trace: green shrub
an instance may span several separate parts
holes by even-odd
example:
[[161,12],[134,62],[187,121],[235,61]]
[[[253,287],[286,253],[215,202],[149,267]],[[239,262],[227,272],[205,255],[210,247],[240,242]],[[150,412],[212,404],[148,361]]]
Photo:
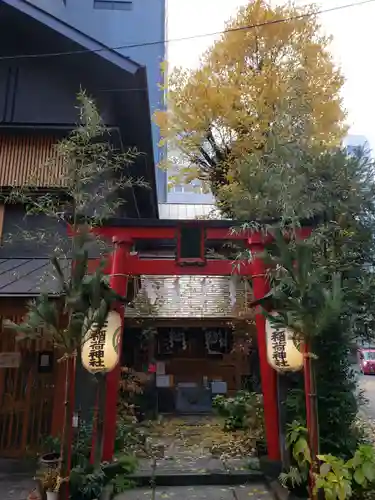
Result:
[[90,463],[83,467],[79,466],[72,469],[70,475],[69,484],[70,500],[94,500],[99,498],[105,488],[109,487],[112,493],[112,497],[134,487],[136,483],[129,477],[137,470],[137,460],[133,457],[124,455],[111,463],[101,463],[99,467],[95,469]]
[[[375,449],[372,445],[361,444],[348,461],[330,454],[324,455],[318,455],[318,469],[314,474],[315,478],[314,485],[315,493],[322,492],[326,500],[346,500],[352,498],[358,500],[370,498],[375,484]],[[292,455],[292,465],[289,471],[280,475],[281,483],[291,490],[300,487],[307,492],[307,482],[312,461],[308,440],[307,429],[296,421],[288,426],[287,439],[287,445]]]
[[[78,427],[72,447],[71,461],[72,467],[79,466],[84,466],[89,462],[92,445],[92,436],[93,428],[92,424],[82,420]],[[60,453],[61,449],[61,438],[58,436],[48,436],[42,439],[41,447],[42,453]]]
[[241,391],[231,398],[227,398],[223,396],[216,396],[213,401],[213,407],[217,414],[224,419],[224,430],[229,431],[252,429],[256,428],[263,427],[263,412],[262,399],[260,395],[252,392]]
[[[82,420],[79,425],[72,447],[71,463],[73,468],[79,466],[84,467],[89,463],[92,446],[93,424]],[[127,418],[118,420],[116,428],[116,433],[114,449],[115,455],[123,454],[125,451],[129,452],[142,444],[142,440],[146,439],[139,433],[132,422]],[[57,436],[48,436],[42,440],[41,448],[44,453],[60,453],[61,439]]]
[[291,466],[289,470],[280,474],[280,481],[288,489],[296,494],[307,495],[307,484],[311,460],[311,455],[308,443],[308,436],[307,429],[297,421],[293,421],[292,424],[287,424],[286,443],[287,447],[291,452]]
[[[331,327],[315,339],[311,350],[317,357],[315,363],[317,391],[320,449],[329,454],[346,459],[353,455],[360,442],[360,433],[355,424],[358,412],[358,404],[356,379],[349,360],[350,338],[340,327]],[[289,423],[295,420],[306,423],[305,397],[303,379],[303,373],[287,376],[291,382],[286,403]]]

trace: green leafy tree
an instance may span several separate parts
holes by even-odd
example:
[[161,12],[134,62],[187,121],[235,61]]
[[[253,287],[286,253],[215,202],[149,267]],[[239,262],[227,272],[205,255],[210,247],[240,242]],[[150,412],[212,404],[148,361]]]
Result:
[[[348,317],[345,311],[349,290],[344,287],[344,281],[341,274],[328,274],[325,268],[317,265],[316,245],[313,238],[305,241],[293,240],[287,244],[280,233],[276,233],[276,246],[270,251],[269,258],[272,271],[271,275],[273,308],[278,312],[278,317],[268,316],[276,325],[287,326],[295,332],[295,342],[309,346],[312,370],[312,382],[316,381],[317,402],[322,451],[348,457],[356,448],[358,435],[354,432],[353,424],[357,413],[357,403],[354,391],[356,387],[350,372],[348,345],[350,329],[347,323]],[[306,417],[305,408],[305,395],[302,375],[294,375],[295,388],[290,391],[288,401],[289,418],[304,421]]]
[[[43,215],[46,225],[32,233],[21,230],[14,238],[42,240],[51,247],[52,278],[60,284],[55,298],[44,292],[28,304],[27,313],[21,324],[8,323],[8,327],[16,331],[18,339],[47,339],[62,355],[60,361],[66,364],[64,421],[61,443],[61,457],[63,461],[63,473],[67,472],[67,459],[71,438],[72,404],[69,398],[69,387],[75,381],[71,379],[76,357],[80,355],[82,342],[89,340],[90,332],[103,326],[109,311],[117,302],[126,300],[111,289],[106,272],[108,246],[97,238],[91,228],[101,224],[108,217],[117,213],[124,201],[122,190],[135,185],[144,185],[143,181],[131,177],[127,168],[135,158],[136,151],[118,152],[111,144],[111,132],[104,124],[94,102],[84,91],[78,95],[79,124],[71,133],[56,146],[56,153],[46,166],[51,185],[59,187],[59,191],[51,190],[43,194],[37,193],[35,188],[38,184],[39,170],[30,176],[27,185],[14,187],[6,202],[21,204],[25,207],[26,216],[30,217]],[[70,228],[70,238],[67,231],[64,236],[59,236],[55,225],[48,224],[49,219]],[[89,263],[93,253],[99,262],[95,270],[90,272]]]
[[[301,148],[298,137],[286,144],[270,137],[270,153],[262,156],[250,154],[238,161],[238,178],[228,186],[223,187],[220,208],[225,215],[235,214],[235,218],[243,222],[243,227],[257,229],[271,226],[277,222],[282,227],[297,228],[302,219],[310,219],[314,229],[312,237],[314,267],[325,277],[324,282],[335,274],[340,274],[345,295],[345,305],[342,312],[341,322],[321,331],[316,337],[314,351],[318,358],[316,362],[316,374],[320,400],[321,439],[327,451],[336,454],[353,452],[358,437],[352,425],[357,412],[357,404],[353,392],[356,388],[356,380],[349,361],[350,351],[360,337],[368,339],[374,338],[374,307],[375,277],[373,272],[375,251],[374,243],[375,225],[375,186],[374,163],[366,151],[359,151],[357,155],[348,155],[345,149],[334,149],[323,152],[310,148]],[[296,389],[289,392],[288,405],[291,411],[291,420],[304,418],[304,392],[297,376]]]

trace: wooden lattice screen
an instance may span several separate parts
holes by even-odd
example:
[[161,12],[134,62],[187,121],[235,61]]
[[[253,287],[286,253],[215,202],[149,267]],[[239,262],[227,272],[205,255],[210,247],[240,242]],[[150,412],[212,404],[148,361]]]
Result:
[[[55,145],[58,141],[58,138],[51,135],[45,136],[39,136],[27,134],[20,134],[16,136],[12,136],[8,134],[0,134],[0,186],[4,187],[29,185],[39,187],[60,187],[64,184],[66,177],[63,162],[56,157]],[[53,163],[47,164],[52,158],[56,159]]]
[[[51,373],[38,373],[38,352],[52,349],[45,341],[16,341],[14,333],[3,328],[3,317],[0,317],[0,352],[20,352],[20,366],[16,368],[0,368],[0,456],[7,457],[24,457],[28,454],[35,453],[40,446],[41,438],[50,434],[52,421],[53,407],[53,399],[55,387],[56,369]],[[20,322],[22,318],[20,315],[8,318],[15,322]]]

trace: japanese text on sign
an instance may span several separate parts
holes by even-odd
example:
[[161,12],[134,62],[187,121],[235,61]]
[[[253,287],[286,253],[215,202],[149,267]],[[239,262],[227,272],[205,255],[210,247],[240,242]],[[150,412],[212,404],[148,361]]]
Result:
[[105,368],[104,361],[105,352],[104,351],[106,340],[106,327],[108,326],[108,322],[105,322],[102,328],[94,333],[92,335],[90,339],[89,364],[91,368]]
[[283,367],[287,367],[288,365],[287,361],[286,346],[286,335],[285,330],[275,329],[277,330],[272,331],[271,337],[273,352],[273,360],[276,366]]

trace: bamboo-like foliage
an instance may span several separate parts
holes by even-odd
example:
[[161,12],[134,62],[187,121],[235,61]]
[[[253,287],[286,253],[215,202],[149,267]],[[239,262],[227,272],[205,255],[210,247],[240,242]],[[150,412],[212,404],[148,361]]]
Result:
[[[300,346],[307,345],[309,349],[310,367],[317,397],[314,401],[317,406],[322,451],[345,457],[351,454],[358,444],[359,435],[354,426],[358,408],[356,384],[349,360],[349,349],[353,334],[352,316],[356,306],[353,300],[353,280],[337,263],[334,267],[328,267],[322,259],[321,248],[314,235],[305,241],[293,239],[288,243],[282,238],[281,232],[275,231],[276,244],[269,251],[266,261],[270,266],[272,306],[279,314],[276,318],[269,315],[270,320],[277,326],[291,328],[295,333],[295,342]],[[303,423],[306,414],[305,401],[306,396],[303,386],[302,376],[295,375],[289,379],[288,397],[285,402],[289,420],[297,419]]]
[[[115,215],[124,202],[123,191],[136,185],[145,185],[143,180],[130,177],[128,168],[136,156],[136,151],[118,152],[111,144],[111,132],[104,124],[93,100],[82,91],[78,96],[79,122],[74,130],[56,146],[56,154],[44,168],[51,169],[50,179],[54,173],[54,165],[63,163],[64,179],[56,180],[56,185],[64,187],[57,192],[36,193],[38,171],[35,172],[35,182],[29,182],[27,186],[15,186],[6,201],[10,203],[23,204],[27,217],[43,216],[46,225],[37,229],[34,233],[20,231],[15,237],[28,240],[37,238],[51,246],[52,275],[46,278],[57,280],[59,285],[56,297],[51,297],[46,291],[28,304],[27,312],[21,325],[9,322],[7,326],[15,331],[18,339],[45,337],[62,353],[61,361],[66,362],[65,395],[65,415],[62,433],[62,450],[63,468],[66,473],[72,415],[72,405],[69,399],[69,388],[72,382],[71,370],[75,363],[75,357],[80,354],[82,342],[94,324],[100,329],[104,324],[109,311],[117,302],[125,302],[125,298],[114,292],[110,287],[105,269],[107,265],[108,243],[100,241],[91,230],[93,226],[99,226],[108,216]],[[89,268],[90,256],[93,252],[99,263],[92,273]],[[66,229],[65,235],[59,236],[56,224],[63,224]],[[68,237],[68,224],[71,228]],[[55,225],[47,223],[52,220]]]
[[342,285],[342,278],[339,273],[328,277],[325,271],[316,267],[314,256],[314,246],[311,240],[286,242],[282,231],[275,231],[276,252],[269,254],[269,263],[274,272],[272,274],[273,287],[271,290],[273,310],[279,313],[275,316],[265,313],[271,322],[277,327],[288,327],[295,333],[296,341],[308,344],[315,338],[340,321],[343,310],[345,294]]

